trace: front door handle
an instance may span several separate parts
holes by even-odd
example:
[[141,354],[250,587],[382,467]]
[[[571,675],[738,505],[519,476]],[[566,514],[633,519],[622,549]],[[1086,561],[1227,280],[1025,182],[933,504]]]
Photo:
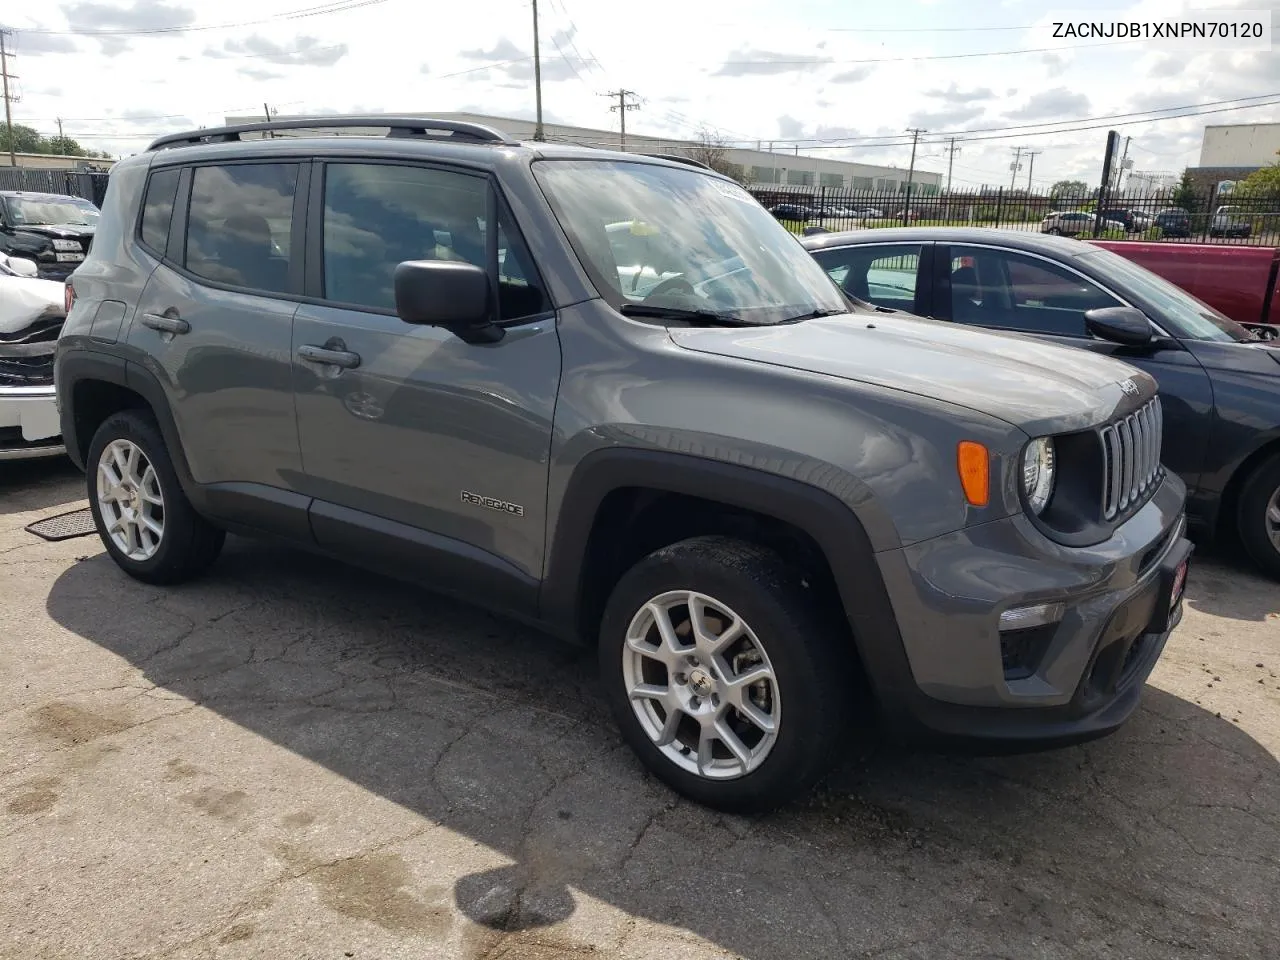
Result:
[[148,313],[142,313],[141,322],[145,326],[163,333],[176,334],[187,334],[190,329],[190,324],[179,317]]
[[358,354],[347,350],[309,344],[299,345],[296,352],[301,359],[316,363],[332,365],[345,369],[352,369],[359,366],[361,359]]

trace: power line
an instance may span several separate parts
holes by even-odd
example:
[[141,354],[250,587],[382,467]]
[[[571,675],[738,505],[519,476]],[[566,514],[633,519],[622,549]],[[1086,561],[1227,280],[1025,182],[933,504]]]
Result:
[[258,20],[213,24],[130,29],[55,30],[43,28],[21,29],[20,33],[60,36],[97,37],[102,36],[135,37],[238,28],[260,25],[285,20],[292,20],[343,12],[383,4],[390,0],[336,0],[336,2],[286,12]]
[[[795,59],[756,58],[746,59],[733,59],[722,61],[723,65],[760,65],[764,64],[806,66],[889,63],[967,59],[986,57],[1011,56],[1049,52],[1060,52],[1063,47],[1039,47],[997,51],[990,51],[955,54],[927,55],[865,59],[838,59],[819,57],[810,57]],[[1122,40],[1088,44],[1073,45],[1070,50],[1127,45],[1132,46],[1140,40]]]
[[[955,136],[958,142],[978,142],[989,140],[1010,139],[1023,136],[1045,136],[1154,122],[1279,105],[1280,99],[1269,99],[1258,103],[1241,103],[1237,101],[1216,101],[1235,105],[1202,110],[1177,107],[1163,108],[1159,111],[1170,115],[1142,117],[1138,114],[1122,114],[1069,121],[1058,121],[944,132],[938,135]],[[777,142],[808,144],[807,150],[846,149],[860,147],[874,149],[909,145],[909,139],[894,135],[881,137],[852,137],[827,140],[812,138],[799,138],[792,140],[781,138],[771,138]],[[1271,93],[1243,99],[1255,99],[1259,97],[1280,98],[1280,93]],[[1047,126],[1066,123],[1077,124],[1056,129],[1043,129]],[[969,136],[978,133],[1002,134],[998,136]],[[1140,117],[1124,121],[1123,117]],[[1106,121],[1101,123],[1091,123],[1087,121]],[[1209,106],[1213,101],[1200,106]]]

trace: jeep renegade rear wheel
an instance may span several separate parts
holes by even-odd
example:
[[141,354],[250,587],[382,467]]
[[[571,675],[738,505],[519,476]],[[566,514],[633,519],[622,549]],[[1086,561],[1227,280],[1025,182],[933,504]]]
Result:
[[110,556],[125,572],[142,581],[157,584],[175,584],[199,575],[215,560],[223,544],[225,534],[196,513],[181,488],[157,424],[150,414],[131,409],[108,417],[93,436],[86,461],[88,496],[98,533]]
[[616,585],[602,620],[600,663],[606,698],[627,741],[656,775],[681,793],[712,807],[745,812],[769,809],[801,794],[826,772],[848,727],[850,692],[848,646],[796,568],[765,547],[721,537],[699,537],[662,548],[639,562]]

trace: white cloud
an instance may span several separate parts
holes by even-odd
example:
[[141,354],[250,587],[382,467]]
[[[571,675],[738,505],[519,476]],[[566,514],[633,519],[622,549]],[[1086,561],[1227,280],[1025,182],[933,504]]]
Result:
[[[905,167],[909,157],[905,126],[926,126],[918,163],[946,172],[945,137],[965,130],[1107,115],[1280,90],[1280,55],[1202,54],[1174,58],[1146,48],[1046,44],[1024,31],[857,32],[865,23],[855,4],[777,4],[776,0],[647,0],[642,16],[626,5],[564,0],[540,5],[544,117],[550,121],[616,130],[619,116],[604,93],[624,87],[637,93],[641,109],[626,116],[629,131],[691,137],[701,125],[744,143],[776,141],[782,150],[798,139],[889,138],[881,141],[849,140],[842,156]],[[533,114],[532,30],[526,0],[475,0],[461,5],[433,5],[430,22],[406,30],[406,0],[370,5],[351,12],[272,21],[273,12],[303,5],[283,3],[264,10],[260,0],[102,2],[46,0],[12,18],[25,98],[15,106],[15,120],[56,133],[55,117],[87,145],[130,153],[175,124],[216,125],[228,114],[260,114],[263,99],[282,114],[366,110],[462,110],[524,118]],[[1098,129],[1002,139],[964,141],[953,172],[958,185],[1007,183],[1011,147],[1021,145],[1043,150],[1034,167],[1037,181],[1098,177],[1107,120]],[[1270,108],[1120,127],[1144,164],[1173,169],[1194,161],[1203,123],[1277,118],[1280,110]],[[972,27],[973,6],[901,0],[876,8],[876,27]],[[1048,0],[1024,0],[1004,15],[1026,25],[1049,19],[1064,7]],[[38,27],[57,31],[166,29],[163,34],[80,37],[29,31]],[[1052,54],[974,56],[987,53],[1053,45]],[[229,30],[191,30],[195,26],[223,23],[253,24]],[[1245,8],[1279,0],[1239,0]]]

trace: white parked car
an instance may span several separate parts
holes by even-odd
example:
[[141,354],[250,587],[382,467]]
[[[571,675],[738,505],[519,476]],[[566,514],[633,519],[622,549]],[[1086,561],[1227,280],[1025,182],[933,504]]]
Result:
[[33,261],[0,255],[0,460],[24,459],[64,454],[53,382],[54,348],[65,317],[63,283],[36,278],[37,266]]
[[[1043,219],[1040,230],[1045,233],[1072,236],[1092,233],[1096,219],[1095,214],[1085,211],[1058,211],[1050,213]],[[1124,223],[1113,220],[1103,220],[1102,231],[1117,230],[1124,231]]]

